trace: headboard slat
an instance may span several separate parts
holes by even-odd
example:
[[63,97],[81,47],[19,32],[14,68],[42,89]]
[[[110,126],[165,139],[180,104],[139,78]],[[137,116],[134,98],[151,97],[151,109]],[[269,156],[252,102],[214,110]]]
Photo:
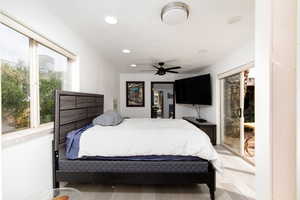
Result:
[[60,125],[68,124],[69,123],[78,121],[84,119],[88,116],[88,109],[84,108],[85,109],[74,109],[64,110],[60,110]]
[[104,95],[95,94],[83,93],[63,91],[57,90],[55,94],[55,117],[54,130],[55,150],[58,150],[60,144],[65,143],[65,138],[67,133],[71,131],[82,127],[88,124],[90,124],[95,117],[103,113],[104,105]]
[[75,108],[76,105],[76,101],[75,96],[61,96],[60,99],[60,109],[70,109]]

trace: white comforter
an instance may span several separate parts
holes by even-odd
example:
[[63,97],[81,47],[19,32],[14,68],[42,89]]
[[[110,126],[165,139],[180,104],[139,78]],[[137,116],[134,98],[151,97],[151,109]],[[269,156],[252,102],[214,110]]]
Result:
[[207,135],[196,127],[185,120],[177,119],[125,119],[119,126],[106,126],[106,127],[97,125],[85,131],[81,136],[79,150],[79,157],[86,156],[112,156],[161,155],[173,155],[196,156],[211,161],[215,167],[219,172],[221,169],[221,165],[217,153],[213,147]]

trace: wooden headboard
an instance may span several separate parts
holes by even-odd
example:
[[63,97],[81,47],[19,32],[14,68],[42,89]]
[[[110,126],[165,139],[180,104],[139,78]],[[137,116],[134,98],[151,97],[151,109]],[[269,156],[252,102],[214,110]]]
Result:
[[63,91],[57,90],[55,92],[55,110],[54,133],[54,139],[55,151],[59,150],[59,145],[65,143],[65,138],[67,133],[73,130],[83,127],[88,124],[90,124],[95,117],[103,113],[104,105],[104,95],[84,93]]

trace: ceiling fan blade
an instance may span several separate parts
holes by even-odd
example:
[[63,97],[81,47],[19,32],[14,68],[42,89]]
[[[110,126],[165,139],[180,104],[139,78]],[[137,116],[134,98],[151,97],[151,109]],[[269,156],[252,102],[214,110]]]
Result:
[[154,72],[158,70],[156,70],[138,70],[138,72]]
[[170,70],[179,69],[182,67],[178,66],[177,67],[173,67],[165,68],[166,71]]
[[141,67],[151,67],[152,65],[153,64],[149,64],[137,63],[136,66]]
[[177,59],[172,59],[163,61],[165,63],[171,63],[177,61]]
[[152,65],[153,67],[157,69],[159,69],[159,67],[153,64]]
[[167,71],[165,72],[172,73],[178,73],[180,72],[172,71]]

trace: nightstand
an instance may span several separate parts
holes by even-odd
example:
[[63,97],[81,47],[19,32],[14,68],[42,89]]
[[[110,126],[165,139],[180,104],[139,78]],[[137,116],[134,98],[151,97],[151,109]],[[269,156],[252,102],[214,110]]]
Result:
[[191,123],[203,131],[208,135],[210,139],[212,144],[215,145],[216,145],[216,124],[215,124],[208,122],[199,122],[195,119],[197,118],[191,117],[183,117],[183,119]]

